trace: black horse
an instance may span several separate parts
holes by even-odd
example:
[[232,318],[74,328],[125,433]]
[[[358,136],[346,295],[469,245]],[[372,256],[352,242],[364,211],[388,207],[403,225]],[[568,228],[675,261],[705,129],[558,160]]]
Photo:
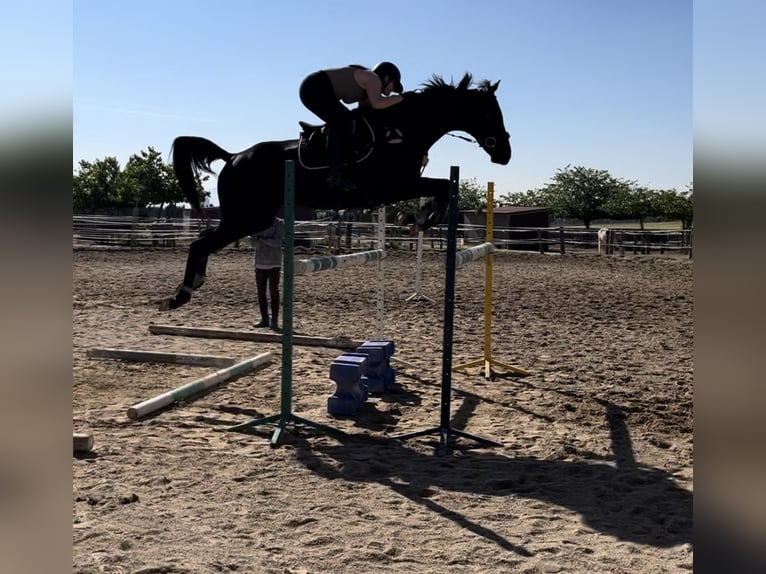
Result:
[[177,179],[196,217],[203,216],[196,180],[201,170],[213,174],[210,164],[218,159],[226,162],[218,177],[218,195],[221,213],[218,228],[205,230],[190,246],[183,282],[172,297],[162,301],[160,310],[175,309],[190,300],[192,292],[204,283],[208,256],[235,241],[268,227],[284,201],[284,161],[295,160],[295,197],[298,204],[313,209],[340,209],[371,208],[419,197],[433,198],[417,214],[416,221],[420,228],[426,229],[440,223],[447,209],[449,180],[421,177],[424,161],[431,146],[448,132],[457,130],[469,133],[488,154],[493,162],[504,165],[511,160],[511,148],[502,113],[495,95],[499,82],[493,84],[485,80],[473,86],[471,74],[466,74],[456,86],[436,75],[418,91],[405,93],[402,103],[380,110],[366,108],[355,110],[357,126],[369,125],[371,135],[369,148],[343,170],[358,187],[353,193],[328,189],[326,182],[327,171],[321,164],[307,165],[313,144],[306,145],[304,138],[312,129],[304,124],[305,133],[301,139],[261,142],[239,153],[230,153],[207,139],[187,136],[177,137],[173,144],[172,160]]

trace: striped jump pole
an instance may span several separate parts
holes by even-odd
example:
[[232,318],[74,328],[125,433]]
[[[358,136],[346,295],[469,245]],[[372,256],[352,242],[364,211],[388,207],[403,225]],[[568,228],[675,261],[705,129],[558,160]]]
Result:
[[483,365],[485,379],[492,379],[497,373],[493,371],[492,365],[516,374],[527,376],[531,374],[522,368],[499,361],[492,358],[492,312],[493,290],[493,253],[495,249],[493,242],[494,238],[494,182],[488,182],[487,191],[486,236],[485,242],[468,250],[458,253],[458,258],[464,257],[463,261],[458,261],[458,266],[470,260],[477,259],[481,256],[485,256],[485,268],[484,273],[485,281],[484,320],[484,342],[483,357],[454,367],[453,371],[462,371],[471,367]]
[[176,402],[194,395],[225,381],[248,372],[269,362],[273,359],[273,353],[263,353],[220,370],[170,391],[132,406],[127,410],[127,416],[131,419],[137,419]]
[[[303,265],[296,265],[294,259],[295,195],[295,167],[293,161],[285,161],[284,223],[283,298],[282,359],[280,401],[280,413],[278,414],[248,421],[228,428],[231,431],[250,433],[255,426],[276,425],[270,443],[273,448],[282,442],[283,432],[291,425],[308,427],[331,434],[344,435],[343,431],[330,426],[321,424],[295,415],[292,411],[292,362],[293,340],[293,300],[295,268],[303,269]],[[309,268],[314,264],[307,264]]]
[[393,438],[404,440],[422,435],[439,434],[439,446],[436,453],[442,455],[447,452],[451,436],[459,436],[467,438],[488,446],[501,446],[501,444],[486,438],[471,434],[464,431],[451,428],[450,417],[452,359],[453,328],[455,289],[455,279],[457,264],[457,238],[459,194],[459,169],[456,165],[450,168],[450,178],[448,220],[444,307],[443,352],[440,421],[439,426],[394,436]]
[[480,259],[484,257],[495,250],[494,244],[490,242],[486,242],[461,251],[456,254],[456,267],[460,267],[467,262]]
[[367,251],[335,256],[325,256],[308,259],[299,259],[294,262],[294,274],[298,275],[338,268],[355,265],[364,264],[369,262],[382,260],[385,256],[385,252],[381,249]]

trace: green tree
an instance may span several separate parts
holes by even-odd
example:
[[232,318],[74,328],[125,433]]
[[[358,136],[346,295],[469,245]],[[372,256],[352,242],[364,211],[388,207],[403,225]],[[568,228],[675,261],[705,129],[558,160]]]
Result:
[[73,175],[73,208],[93,212],[99,209],[110,209],[120,204],[120,165],[116,158],[111,156],[94,162],[80,160],[76,171]]
[[654,200],[654,210],[657,216],[672,220],[681,219],[684,230],[690,228],[693,222],[693,184],[689,184],[685,192],[679,192],[675,189],[663,190],[658,190],[655,195]]
[[548,202],[547,198],[541,189],[532,189],[525,192],[512,192],[502,195],[496,203],[500,206],[512,206],[535,207],[548,207]]
[[[144,208],[149,204],[159,205],[161,211],[165,204],[172,205],[186,201],[171,165],[163,162],[160,153],[150,146],[147,150],[131,155],[123,171],[114,156],[92,162],[81,160],[73,175],[73,205],[75,209],[94,211],[98,209],[109,210],[120,207]],[[211,194],[202,188],[203,182],[207,180],[207,175],[196,180],[198,194],[203,201]]]
[[546,204],[551,210],[554,216],[581,219],[587,229],[593,219],[606,215],[605,204],[626,184],[610,175],[608,171],[589,168],[579,166],[572,168],[568,166],[558,170],[551,183],[545,185],[542,189]]
[[634,182],[623,182],[605,204],[604,209],[607,216],[616,219],[638,219],[642,230],[644,229],[645,218],[657,215],[655,205],[655,198],[656,192],[645,187],[639,186]]
[[487,193],[486,189],[476,182],[476,178],[472,178],[468,180],[461,180],[459,183],[459,210],[473,210],[479,212],[487,207]]
[[171,167],[163,162],[160,153],[150,146],[147,150],[134,154],[129,158],[122,175],[122,184],[121,188],[123,201],[138,208],[142,208],[149,204],[159,205],[161,210],[165,203],[172,204],[185,201],[179,185]]
[[693,211],[694,213],[693,204],[694,206],[693,197],[693,181],[687,184],[686,191],[679,193],[680,197],[678,208],[681,216],[683,228],[688,229],[692,227],[693,223]]

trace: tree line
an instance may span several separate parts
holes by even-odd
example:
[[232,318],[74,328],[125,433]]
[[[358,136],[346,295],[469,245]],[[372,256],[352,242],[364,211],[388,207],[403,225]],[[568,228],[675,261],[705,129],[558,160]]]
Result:
[[[519,206],[547,208],[552,217],[581,220],[587,229],[595,219],[639,220],[642,228],[647,219],[681,220],[684,228],[690,228],[693,220],[693,183],[688,184],[686,190],[666,189],[650,189],[635,182],[614,177],[608,171],[569,165],[558,170],[548,183],[541,187],[523,192],[507,193],[495,198],[495,206]],[[171,165],[162,161],[160,153],[151,147],[131,156],[123,169],[113,156],[91,162],[81,160],[73,175],[73,208],[80,212],[111,212],[128,208],[144,208],[149,205],[170,206],[185,202]],[[486,188],[477,183],[475,178],[460,181],[460,209],[480,211],[487,207]],[[395,212],[413,214],[418,208],[420,200],[409,200],[393,205]],[[202,186],[208,175],[197,179],[198,192],[203,200],[211,195]]]
[[[518,206],[547,208],[553,218],[581,220],[587,229],[595,219],[638,220],[642,229],[646,220],[681,220],[684,229],[690,228],[693,220],[693,182],[689,183],[685,190],[667,189],[650,189],[633,181],[616,178],[607,171],[583,167],[567,166],[558,170],[549,183],[538,189],[532,189],[525,192],[507,193],[495,199],[495,206]],[[477,184],[474,180],[460,182],[460,209],[473,209],[478,211],[486,208],[487,202],[486,189]]]
[[[142,209],[150,205],[158,206],[161,213],[164,206],[173,207],[186,201],[170,164],[164,162],[160,153],[150,146],[138,154],[133,154],[123,169],[115,157],[108,157],[91,162],[80,160],[73,174],[73,210],[83,213],[110,213],[131,208]],[[202,183],[207,180],[208,176],[197,179],[198,192],[203,199],[210,196],[209,192],[203,190]]]

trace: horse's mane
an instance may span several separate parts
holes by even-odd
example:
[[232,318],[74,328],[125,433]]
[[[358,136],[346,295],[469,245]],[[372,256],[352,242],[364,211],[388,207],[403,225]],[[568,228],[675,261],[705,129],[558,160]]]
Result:
[[[466,91],[471,88],[473,81],[473,77],[471,73],[466,72],[456,86],[453,81],[448,82],[439,75],[433,74],[430,80],[423,84],[423,92],[443,92]],[[482,91],[489,91],[491,84],[488,80],[482,80],[476,83],[476,88]]]

